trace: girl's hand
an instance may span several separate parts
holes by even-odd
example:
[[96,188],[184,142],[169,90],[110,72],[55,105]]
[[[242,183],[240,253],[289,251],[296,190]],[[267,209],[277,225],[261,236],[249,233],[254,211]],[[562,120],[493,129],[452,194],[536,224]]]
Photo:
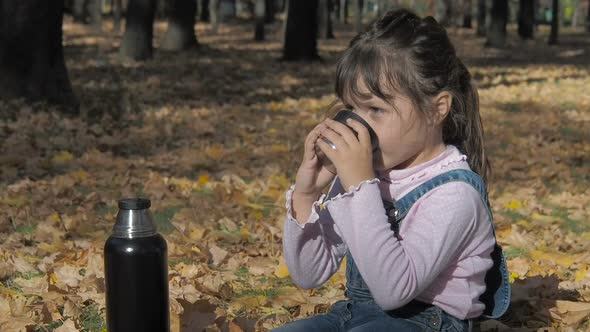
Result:
[[320,148],[333,163],[337,170],[337,173],[344,189],[347,190],[351,186],[355,186],[363,181],[375,178],[375,174],[373,168],[373,157],[370,136],[368,130],[360,123],[352,119],[347,119],[347,125],[353,128],[358,133],[358,139],[352,130],[345,125],[331,119],[329,119],[324,122],[328,128],[320,134],[335,144],[335,150],[327,143],[320,139],[318,142]]
[[315,146],[320,136],[321,132],[327,129],[325,122],[322,122],[315,127],[308,135],[305,140],[304,147],[304,152],[303,159],[296,176],[296,182],[294,194],[295,195],[306,197],[315,201],[320,195],[323,189],[334,179],[335,175],[327,169],[320,163],[315,151]]

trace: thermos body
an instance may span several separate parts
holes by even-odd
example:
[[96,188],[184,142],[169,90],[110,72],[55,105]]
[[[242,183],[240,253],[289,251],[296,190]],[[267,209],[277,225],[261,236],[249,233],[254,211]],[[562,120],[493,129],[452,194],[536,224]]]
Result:
[[[119,202],[120,209],[113,234],[107,239],[104,248],[104,256],[107,320],[107,331],[112,332],[152,332],[170,332],[169,312],[167,252],[167,245],[165,239],[156,231],[147,208],[143,205],[126,205]],[[129,207],[139,209],[125,209]]]

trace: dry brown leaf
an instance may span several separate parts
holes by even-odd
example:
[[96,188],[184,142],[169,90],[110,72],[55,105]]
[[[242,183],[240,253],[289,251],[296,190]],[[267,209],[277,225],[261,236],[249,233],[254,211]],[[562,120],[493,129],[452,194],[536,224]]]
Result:
[[76,328],[75,323],[70,319],[66,319],[61,326],[55,329],[55,332],[80,332],[80,330]]

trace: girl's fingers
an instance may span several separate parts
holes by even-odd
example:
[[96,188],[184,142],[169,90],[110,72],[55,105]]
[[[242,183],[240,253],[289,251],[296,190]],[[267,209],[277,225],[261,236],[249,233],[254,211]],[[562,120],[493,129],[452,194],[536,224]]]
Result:
[[354,129],[357,133],[358,137],[358,141],[364,146],[371,146],[371,140],[369,132],[367,128],[362,124],[358,121],[349,118],[348,120],[347,118],[347,124]]
[[354,133],[348,126],[337,121],[331,119],[326,123],[329,128],[333,130],[341,136],[348,143],[353,143],[357,141],[358,141]]
[[310,160],[314,158],[315,156],[315,143],[320,136],[321,132],[325,127],[325,125],[321,124],[317,126],[307,135],[304,145],[304,157],[306,160]]
[[317,145],[320,149],[328,158],[332,160],[337,148],[337,146],[328,139],[327,139],[322,138],[318,139],[316,143]]
[[[336,149],[340,149],[341,151],[346,148],[348,147],[348,143],[345,140],[341,135],[330,128],[328,128],[322,132],[321,137],[325,137],[326,138],[335,145]],[[322,139],[319,140],[322,141]]]

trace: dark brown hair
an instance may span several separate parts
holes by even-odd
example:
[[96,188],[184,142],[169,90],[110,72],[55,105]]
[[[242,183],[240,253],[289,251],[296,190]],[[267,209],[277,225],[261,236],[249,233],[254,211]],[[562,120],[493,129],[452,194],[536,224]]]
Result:
[[[425,115],[433,108],[432,101],[440,92],[448,91],[453,97],[450,111],[443,123],[443,143],[457,146],[461,152],[467,155],[470,167],[486,181],[490,168],[484,148],[483,131],[479,110],[479,100],[477,90],[472,82],[470,73],[458,57],[445,29],[431,16],[422,19],[409,10],[401,9],[388,12],[381,18],[369,26],[367,30],[353,38],[337,65],[335,91],[340,101],[345,95],[355,99],[365,99],[370,96],[361,94],[358,88],[358,79],[362,78],[371,94],[389,102],[397,92],[408,97],[416,109]],[[339,101],[337,99],[330,108],[334,108]]]

